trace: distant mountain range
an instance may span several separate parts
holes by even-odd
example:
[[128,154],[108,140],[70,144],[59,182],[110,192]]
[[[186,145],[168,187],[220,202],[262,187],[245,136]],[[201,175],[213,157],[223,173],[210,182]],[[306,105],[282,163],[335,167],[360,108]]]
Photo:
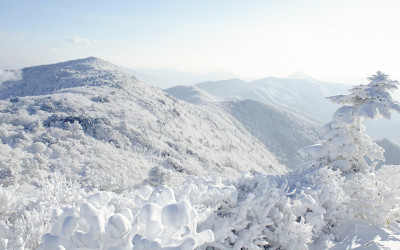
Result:
[[[202,82],[194,85],[196,87],[206,91],[206,92],[224,100],[240,100],[249,99],[261,101],[261,102],[292,111],[310,120],[321,123],[326,123],[330,121],[333,114],[339,106],[330,102],[326,97],[341,94],[347,94],[351,86],[343,84],[335,84],[316,80],[301,73],[302,72],[298,72],[287,78],[283,78],[269,77],[253,81],[245,81],[238,79]],[[376,139],[388,138],[400,145],[400,114],[395,113],[390,120],[366,121],[367,134]],[[400,99],[399,91],[393,95],[395,98]]]
[[314,120],[322,122],[329,120],[335,108],[325,97],[343,93],[350,87],[348,85],[340,84],[332,84],[318,81],[306,76],[301,77],[297,74],[294,78],[282,78],[270,77],[248,82],[239,79],[235,79],[219,81],[212,81],[196,84],[195,86],[223,99],[251,99],[256,100],[283,108],[288,109]]

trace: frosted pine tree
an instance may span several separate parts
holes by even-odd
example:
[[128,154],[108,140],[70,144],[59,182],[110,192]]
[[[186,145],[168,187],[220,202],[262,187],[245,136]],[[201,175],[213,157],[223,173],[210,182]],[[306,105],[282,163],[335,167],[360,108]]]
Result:
[[331,166],[335,169],[339,169],[344,172],[367,172],[373,170],[376,164],[368,164],[366,157],[372,162],[376,160],[384,160],[383,149],[375,143],[372,140],[368,135],[364,134],[365,128],[362,124],[363,120],[382,118],[391,119],[391,109],[400,112],[400,104],[392,98],[390,93],[398,88],[399,82],[390,80],[388,76],[379,71],[376,74],[368,78],[370,84],[364,85],[358,85],[353,87],[348,95],[340,95],[328,97],[332,102],[344,105],[335,112],[333,116],[333,120],[323,127],[325,135],[324,141],[320,144],[313,145],[299,150],[299,154],[304,157],[311,157],[314,161],[314,165],[324,165]]

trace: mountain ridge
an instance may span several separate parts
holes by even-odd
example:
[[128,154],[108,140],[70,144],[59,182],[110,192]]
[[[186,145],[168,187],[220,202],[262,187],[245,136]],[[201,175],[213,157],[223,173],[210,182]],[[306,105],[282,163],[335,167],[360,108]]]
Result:
[[[22,69],[22,73],[23,79],[15,81],[8,81],[0,85],[0,99],[5,99],[13,96],[17,96],[21,97],[26,96],[50,94],[62,89],[86,86],[96,86],[107,85],[122,88],[126,88],[126,82],[140,82],[137,78],[124,71],[119,67],[111,63],[95,57],[86,58],[46,65],[41,65]],[[90,75],[79,74],[81,72],[88,72]],[[120,81],[114,81],[112,80],[120,77]]]

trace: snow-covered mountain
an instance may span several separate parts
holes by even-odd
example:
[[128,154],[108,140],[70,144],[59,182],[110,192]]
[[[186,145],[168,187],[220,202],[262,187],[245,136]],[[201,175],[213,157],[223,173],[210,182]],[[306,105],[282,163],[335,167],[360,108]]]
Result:
[[218,102],[222,101],[221,99],[217,97],[212,95],[205,91],[194,86],[188,86],[181,85],[170,88],[163,90],[167,93],[183,101],[194,104],[204,104]]
[[198,107],[177,100],[154,87],[150,87],[116,66],[94,57],[67,62],[23,69],[23,79],[19,81],[7,82],[0,86],[0,139],[2,171],[1,183],[17,182],[30,176],[39,175],[39,171],[60,171],[73,178],[85,181],[86,185],[111,190],[121,190],[144,183],[176,185],[190,174],[205,176],[212,174],[228,177],[233,177],[245,170],[252,170],[266,173],[281,174],[287,169],[277,161],[274,155],[258,142],[234,119],[225,113],[205,107]]
[[278,157],[278,160],[290,168],[297,168],[303,161],[297,154],[297,150],[304,147],[318,142],[321,137],[320,129],[322,124],[311,121],[290,111],[258,101],[250,99],[217,102],[219,99],[204,91],[193,86],[178,86],[165,90],[166,92],[184,101],[195,104],[207,104],[215,110],[221,109],[231,115],[245,127],[247,131],[264,144],[268,150]]
[[[94,57],[57,64],[23,69],[23,78],[0,86],[0,234],[0,249],[174,249],[178,250],[201,249],[337,249],[370,246],[374,249],[391,248],[398,250],[400,243],[399,203],[400,199],[399,166],[383,166],[373,174],[355,173],[347,179],[341,172],[326,166],[305,165],[298,169],[286,173],[286,169],[264,145],[280,144],[283,140],[296,145],[296,139],[312,137],[314,131],[300,132],[311,127],[309,122],[287,111],[252,100],[215,103],[206,101],[207,105],[195,105],[182,102],[155,88],[149,86],[115,66]],[[189,88],[191,101],[206,100],[204,92]],[[263,126],[274,132],[264,134]],[[272,142],[261,141],[269,137]],[[148,185],[168,184],[153,187]]]

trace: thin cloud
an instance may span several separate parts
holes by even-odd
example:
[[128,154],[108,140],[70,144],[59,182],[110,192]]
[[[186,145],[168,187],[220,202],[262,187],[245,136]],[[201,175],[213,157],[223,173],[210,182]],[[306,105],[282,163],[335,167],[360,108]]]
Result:
[[21,70],[6,70],[0,69],[0,84],[1,84],[7,81],[14,81],[21,80],[22,78],[22,74]]
[[65,42],[70,43],[76,44],[93,45],[97,44],[97,40],[88,39],[82,38],[78,36],[73,37],[75,38],[70,38],[65,40]]

